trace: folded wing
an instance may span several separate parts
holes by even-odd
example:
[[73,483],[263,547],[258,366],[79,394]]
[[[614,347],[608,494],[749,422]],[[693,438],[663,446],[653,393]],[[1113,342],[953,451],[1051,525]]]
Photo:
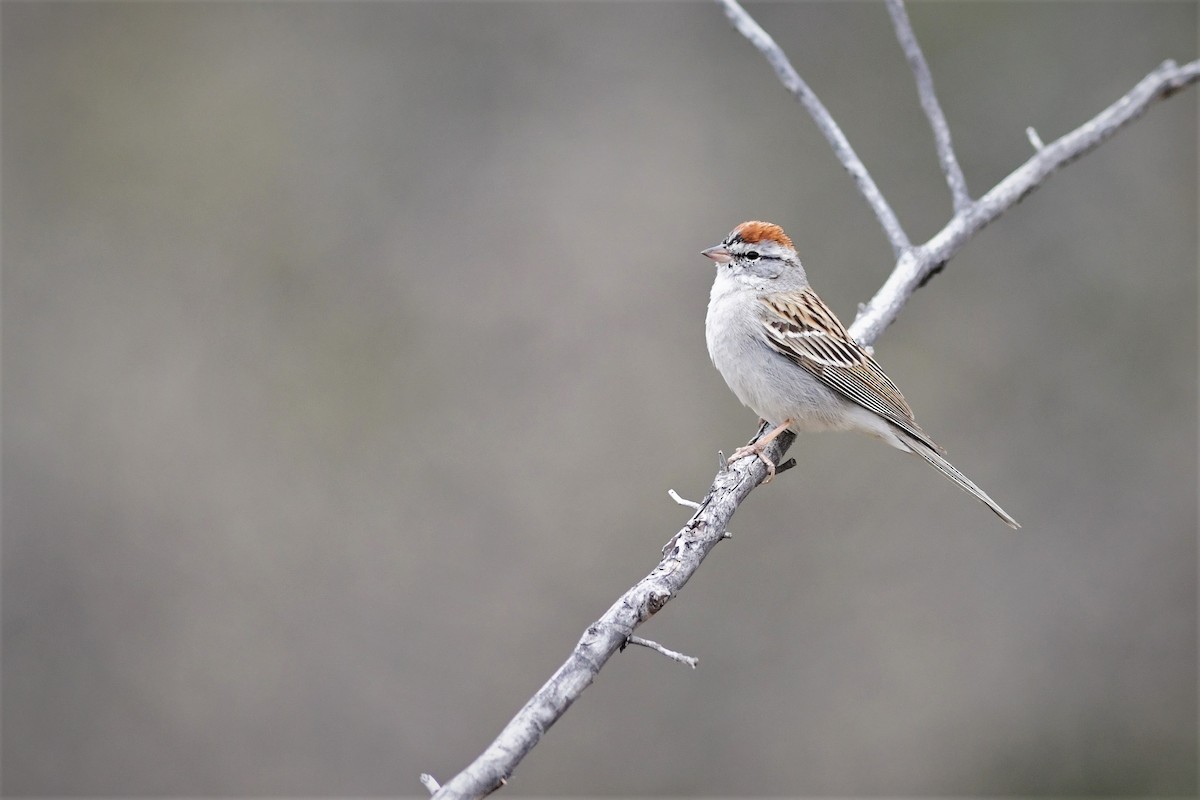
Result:
[[877,414],[937,452],[943,452],[917,425],[912,411],[900,391],[868,353],[850,337],[844,326],[810,288],[800,292],[765,296],[760,299],[768,343],[782,355],[810,373],[826,386],[851,401]]

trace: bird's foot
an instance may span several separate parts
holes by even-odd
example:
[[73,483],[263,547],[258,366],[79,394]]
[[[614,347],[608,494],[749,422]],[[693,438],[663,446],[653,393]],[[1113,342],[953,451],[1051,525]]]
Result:
[[792,420],[788,419],[765,435],[761,435],[753,442],[734,451],[728,460],[730,462],[753,456],[761,459],[767,468],[767,478],[762,482],[764,486],[775,477],[777,470],[775,463],[764,454],[765,447],[791,426]]
[[757,457],[765,464],[768,474],[762,485],[769,484],[776,474],[776,465],[763,452],[766,445],[770,442],[764,442],[761,440],[752,444],[741,447],[735,450],[727,460],[731,463],[738,460],[749,457]]

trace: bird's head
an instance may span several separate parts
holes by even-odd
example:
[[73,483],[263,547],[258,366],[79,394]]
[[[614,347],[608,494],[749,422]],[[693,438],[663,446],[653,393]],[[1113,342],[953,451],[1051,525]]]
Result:
[[723,273],[736,280],[760,285],[764,280],[779,281],[789,284],[805,280],[804,272],[792,241],[779,225],[760,221],[748,221],[737,226],[720,244],[702,251],[702,254],[716,263],[719,275]]

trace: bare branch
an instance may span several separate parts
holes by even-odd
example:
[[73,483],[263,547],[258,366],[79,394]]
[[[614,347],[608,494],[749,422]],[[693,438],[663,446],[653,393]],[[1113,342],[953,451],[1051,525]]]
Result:
[[[492,744],[462,772],[436,790],[435,798],[474,798],[486,796],[505,784],[515,767],[591,682],[610,657],[632,639],[634,630],[662,608],[686,584],[718,542],[725,538],[729,521],[741,503],[768,475],[764,460],[746,458],[729,464],[721,455],[721,468],[691,519],[675,534],[656,568],[624,594],[586,631],[568,658],[507,725]],[[898,314],[910,295],[983,227],[1024,198],[1056,170],[1085,154],[1141,115],[1150,106],[1200,79],[1200,60],[1179,67],[1169,60],[1141,81],[1133,90],[1082,126],[1046,146],[977,201],[960,210],[940,232],[919,248],[904,246],[895,269],[878,293],[861,311],[850,331],[862,344],[871,345]],[[786,85],[806,104],[813,101],[819,123],[822,116],[832,125],[827,113],[815,100],[770,38],[731,0],[719,0],[741,32],[765,53]],[[769,444],[763,453],[777,465],[796,437],[787,431]],[[427,789],[438,785],[431,777],[421,776]]]
[[872,343],[896,317],[911,294],[936,272],[980,230],[1034,191],[1055,171],[1092,150],[1125,126],[1137,119],[1152,105],[1200,79],[1200,60],[1179,66],[1168,60],[1144,78],[1129,92],[1087,122],[1042,148],[977,201],[953,217],[947,225],[926,243],[903,254],[890,276],[848,330],[859,342]]
[[[654,570],[626,592],[585,632],[569,657],[505,727],[496,739],[472,764],[442,786],[434,796],[439,799],[484,797],[503,785],[516,766],[584,690],[590,685],[609,658],[629,641],[635,628],[655,614],[686,584],[715,545],[723,539],[728,522],[739,505],[766,476],[767,470],[761,459],[741,459],[718,474],[696,513],[674,537],[672,546]],[[769,444],[766,453],[775,462],[795,436],[786,432]]]
[[673,660],[688,666],[694,669],[698,666],[698,659],[694,657],[688,656],[669,649],[653,641],[636,636],[629,636],[628,643],[648,648],[657,652]]
[[890,242],[895,256],[899,257],[911,244],[898,219],[841,130],[821,101],[799,75],[776,42],[735,0],[717,0],[722,6],[727,17],[740,33],[764,55],[785,87],[808,112],[832,147],[836,155],[855,182],[860,192],[870,205]]
[[914,75],[921,104],[931,126],[940,163],[952,196],[954,211],[959,212],[966,208],[971,202],[963,173],[953,150],[949,127],[935,92],[931,73],[922,51],[917,41],[904,5],[903,0],[887,0],[887,7],[892,19],[896,34]]
[[427,790],[431,795],[435,794],[441,787],[437,780],[431,775],[427,773],[422,773],[420,776],[420,780]]

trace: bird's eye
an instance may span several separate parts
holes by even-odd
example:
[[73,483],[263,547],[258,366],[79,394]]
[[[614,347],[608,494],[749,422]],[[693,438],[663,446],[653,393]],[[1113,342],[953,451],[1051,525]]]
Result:
[[746,257],[748,260],[755,261],[760,258],[760,252],[752,250],[746,253]]

